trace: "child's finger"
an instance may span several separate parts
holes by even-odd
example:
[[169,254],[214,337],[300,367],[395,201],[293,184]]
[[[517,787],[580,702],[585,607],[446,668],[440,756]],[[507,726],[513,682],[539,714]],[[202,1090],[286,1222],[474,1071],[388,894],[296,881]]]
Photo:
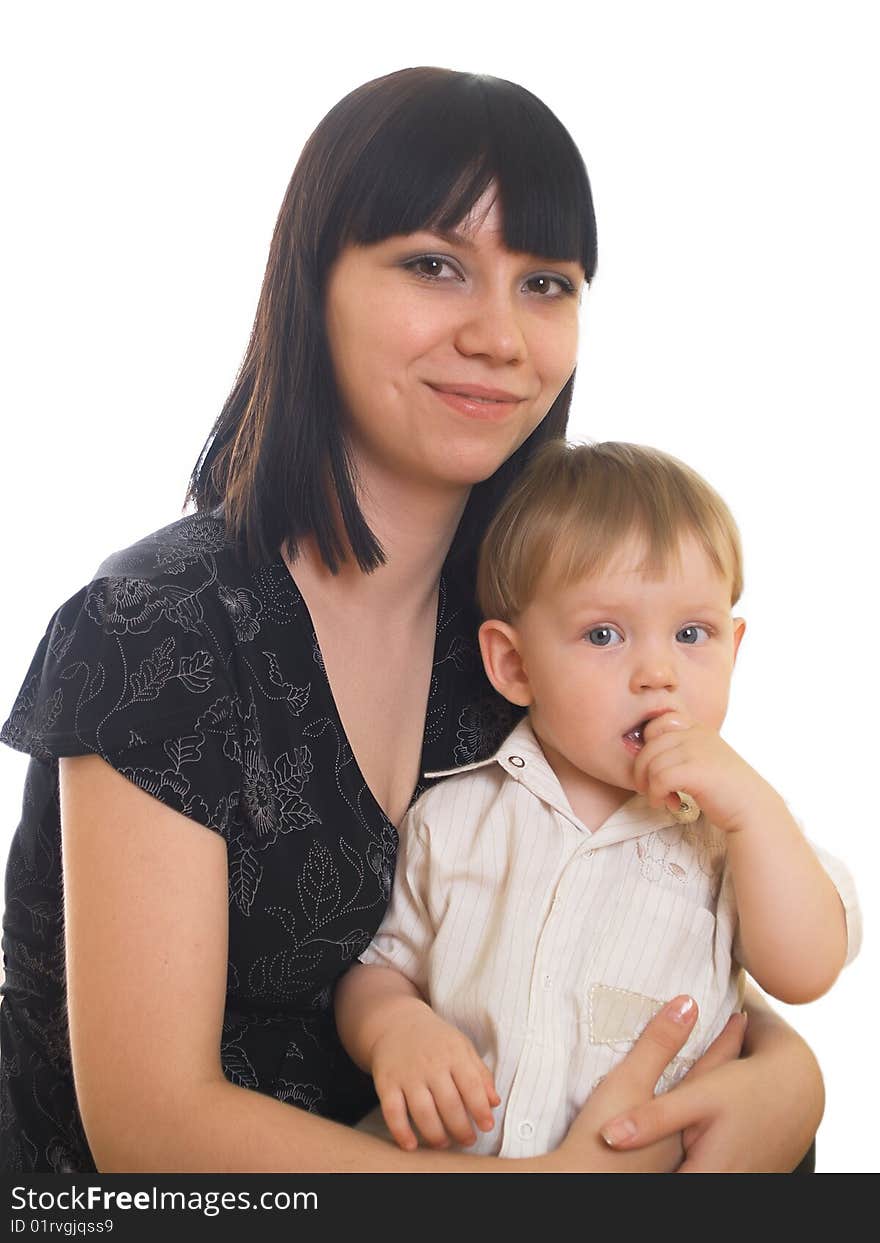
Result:
[[451,1074],[447,1072],[436,1080],[432,1080],[430,1086],[436,1107],[447,1133],[457,1143],[465,1147],[469,1146],[477,1140],[470,1118],[468,1108],[457,1083]]
[[481,1130],[487,1132],[493,1128],[494,1122],[490,1092],[494,1094],[496,1104],[498,1102],[490,1076],[488,1085],[480,1068],[481,1063],[454,1068],[453,1075],[456,1086],[470,1116]]
[[[667,751],[651,760],[645,776],[644,793],[652,803],[659,806],[681,789],[689,789],[694,779],[693,765],[688,763],[687,757],[677,747]],[[679,806],[677,797],[671,806],[675,809]]]
[[426,1144],[433,1148],[445,1148],[449,1146],[449,1139],[437,1109],[431,1090],[423,1083],[406,1090],[406,1103],[411,1118]]
[[386,1126],[399,1147],[405,1150],[415,1150],[418,1146],[418,1140],[410,1125],[404,1095],[399,1089],[395,1089],[382,1095],[380,1100],[381,1110]]
[[676,710],[665,713],[648,721],[643,730],[643,737],[646,742],[654,740],[666,733],[690,728],[695,723],[687,715]]
[[653,739],[645,744],[634,760],[633,769],[633,780],[635,788],[644,794],[648,770],[664,754],[679,747],[682,741],[680,731],[670,731]]
[[496,1089],[492,1073],[486,1065],[481,1059],[479,1063],[480,1071],[482,1076],[490,1106],[494,1108],[501,1103],[501,1098]]

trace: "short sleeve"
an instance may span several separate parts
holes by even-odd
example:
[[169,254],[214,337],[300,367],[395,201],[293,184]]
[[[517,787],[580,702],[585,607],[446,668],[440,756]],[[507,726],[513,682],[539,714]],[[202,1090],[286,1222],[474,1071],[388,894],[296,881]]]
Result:
[[358,959],[365,964],[391,967],[399,971],[425,995],[427,991],[428,959],[434,937],[434,929],[428,912],[426,900],[430,861],[428,848],[419,829],[419,803],[407,813],[399,829],[399,849],[390,903],[383,920],[372,942]]
[[200,598],[182,584],[158,585],[144,578],[98,578],[71,598],[53,615],[0,737],[3,742],[48,764],[60,757],[96,753],[149,794],[202,824],[225,834],[237,803],[241,771],[238,712]]
[[862,936],[862,918],[853,877],[845,865],[834,856],[810,841],[811,847],[828,875],[837,889],[845,914],[847,937],[847,953],[844,965],[849,964],[856,956],[861,948]]

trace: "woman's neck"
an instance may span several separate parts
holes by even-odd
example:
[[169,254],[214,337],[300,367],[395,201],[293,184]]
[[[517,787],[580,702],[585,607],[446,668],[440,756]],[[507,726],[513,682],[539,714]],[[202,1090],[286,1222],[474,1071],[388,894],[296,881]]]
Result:
[[469,489],[428,490],[397,481],[366,481],[361,471],[357,497],[364,519],[384,550],[385,563],[371,573],[363,573],[351,551],[334,576],[327,570],[313,535],[301,540],[295,561],[285,557],[292,574],[306,597],[318,595],[343,601],[348,610],[373,616],[411,614],[415,616],[433,604],[441,571],[467,500]]

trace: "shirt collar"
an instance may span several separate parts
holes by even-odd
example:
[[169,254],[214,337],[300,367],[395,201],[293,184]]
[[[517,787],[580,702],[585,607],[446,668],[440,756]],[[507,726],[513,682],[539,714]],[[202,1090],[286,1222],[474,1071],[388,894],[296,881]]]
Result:
[[559,813],[580,831],[591,838],[591,849],[647,835],[662,829],[680,827],[667,809],[653,809],[644,796],[635,794],[594,830],[590,830],[575,814],[557,777],[547,760],[526,715],[520,720],[495,753],[486,759],[451,769],[424,773],[426,778],[444,777],[472,771],[498,764],[509,777],[523,785],[534,795]]

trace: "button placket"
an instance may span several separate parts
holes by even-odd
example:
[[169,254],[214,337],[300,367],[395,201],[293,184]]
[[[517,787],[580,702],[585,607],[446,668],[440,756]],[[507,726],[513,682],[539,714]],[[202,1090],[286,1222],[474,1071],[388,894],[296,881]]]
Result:
[[[554,1037],[559,996],[555,988],[560,928],[557,916],[564,909],[577,880],[577,863],[583,848],[583,833],[579,829],[575,835],[563,834],[558,871],[554,867],[555,879],[548,876],[544,893],[551,889],[552,895],[538,934],[534,965],[530,973],[527,1031],[508,1097],[505,1130],[511,1156],[519,1150],[524,1156],[533,1149],[538,1137],[538,1125],[526,1112],[534,1097],[535,1077],[538,1072],[533,1060],[535,1047],[545,1045]],[[506,762],[514,769],[528,766],[522,756],[509,755]]]

